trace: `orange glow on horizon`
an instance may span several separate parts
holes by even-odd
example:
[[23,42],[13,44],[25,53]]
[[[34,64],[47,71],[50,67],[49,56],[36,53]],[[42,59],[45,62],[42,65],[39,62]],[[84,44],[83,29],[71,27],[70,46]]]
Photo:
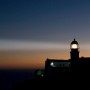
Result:
[[18,54],[18,50],[17,52],[6,52],[4,53],[0,52],[0,68],[44,68],[45,64],[45,60],[48,58],[55,59],[68,59],[68,51],[66,54],[66,51],[60,51],[62,52],[58,51],[43,51],[29,52],[24,52],[26,53],[22,52],[24,53],[20,52]]
[[[10,69],[17,68],[17,69],[19,68],[30,69],[28,68],[33,69],[40,69],[45,67],[45,61],[47,58],[52,59],[59,59],[63,60],[62,59],[66,60],[70,59],[70,48],[68,51],[68,49],[66,50],[47,50],[41,51],[43,50],[29,51],[1,51],[0,54],[0,69],[3,68],[7,69],[10,68]],[[89,57],[90,53],[89,55],[90,51],[88,50],[83,49],[81,50],[80,51],[80,55],[78,56],[83,57],[81,56],[85,57]]]

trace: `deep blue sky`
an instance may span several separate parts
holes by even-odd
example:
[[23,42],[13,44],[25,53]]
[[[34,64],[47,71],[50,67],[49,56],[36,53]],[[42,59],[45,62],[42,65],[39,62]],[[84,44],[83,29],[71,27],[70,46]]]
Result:
[[39,41],[45,41],[56,42],[71,41],[75,36],[79,41],[84,42],[88,42],[88,41],[90,37],[90,0],[0,0],[0,39],[13,39],[20,40]]

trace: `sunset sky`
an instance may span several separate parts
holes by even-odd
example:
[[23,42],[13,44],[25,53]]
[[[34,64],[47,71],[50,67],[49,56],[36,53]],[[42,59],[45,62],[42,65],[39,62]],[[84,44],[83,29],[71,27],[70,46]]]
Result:
[[44,68],[45,61],[47,58],[56,59],[69,59],[70,57],[70,45],[71,41],[75,38],[79,42],[80,48],[80,57],[82,56],[89,57],[90,51],[90,0],[0,0],[0,68]]

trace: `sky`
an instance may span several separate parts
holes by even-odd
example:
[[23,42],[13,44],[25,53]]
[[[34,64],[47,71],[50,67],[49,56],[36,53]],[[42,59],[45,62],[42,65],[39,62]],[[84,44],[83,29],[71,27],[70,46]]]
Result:
[[69,59],[70,57],[70,45],[71,41],[75,38],[79,42],[80,52],[80,57],[82,56],[89,57],[90,49],[90,4],[90,0],[0,0],[0,68],[44,68],[46,58],[57,59]]

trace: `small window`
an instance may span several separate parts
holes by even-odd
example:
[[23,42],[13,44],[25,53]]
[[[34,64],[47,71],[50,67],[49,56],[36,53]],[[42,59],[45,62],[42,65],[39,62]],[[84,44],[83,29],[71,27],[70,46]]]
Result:
[[70,67],[70,64],[69,65]]

